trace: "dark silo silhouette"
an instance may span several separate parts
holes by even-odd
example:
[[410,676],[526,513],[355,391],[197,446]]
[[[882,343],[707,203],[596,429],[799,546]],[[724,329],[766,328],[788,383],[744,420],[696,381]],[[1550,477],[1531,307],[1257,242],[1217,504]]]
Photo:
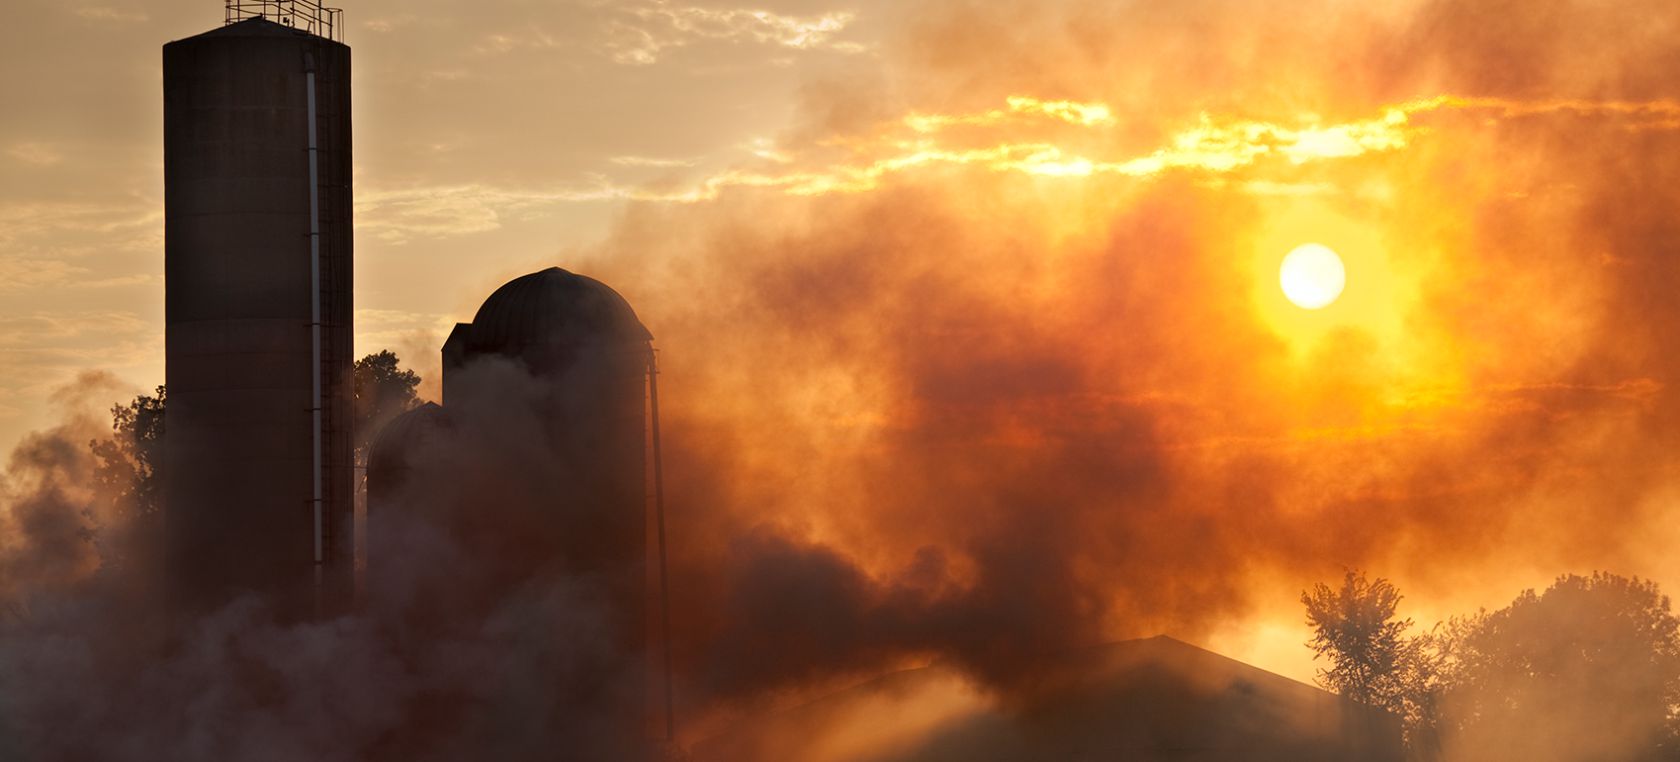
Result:
[[[623,298],[601,282],[554,267],[503,284],[483,303],[472,323],[458,324],[443,347],[444,406],[423,405],[396,418],[381,431],[370,451],[368,481],[370,564],[377,564],[379,515],[411,505],[450,514],[458,538],[497,537],[496,560],[510,585],[542,569],[588,574],[608,581],[616,602],[614,627],[631,653],[644,650],[648,485],[648,386],[652,337]],[[417,495],[404,492],[429,478],[445,481],[442,490],[420,486]],[[437,507],[457,493],[464,505]],[[437,474],[437,470],[472,470],[478,473]]]
[[[471,323],[458,323],[443,347],[443,406],[422,405],[391,421],[373,442],[368,473],[369,576],[402,563],[399,550],[383,543],[393,512],[420,511],[439,523],[476,558],[474,581],[491,591],[508,591],[545,572],[586,580],[604,594],[607,625],[625,662],[663,674],[666,658],[649,652],[649,614],[662,611],[650,593],[648,548],[663,532],[649,533],[649,496],[658,494],[657,431],[651,335],[622,296],[599,281],[554,267],[508,281],[485,300]],[[633,677],[602,691],[601,702],[622,708],[608,712],[632,740],[670,733],[669,689],[663,689],[664,709],[650,707],[640,667]],[[494,600],[495,594],[480,594],[471,600]]]
[[166,515],[170,585],[182,607],[212,607],[244,591],[261,593],[287,617],[333,612],[348,603],[352,541],[352,317],[350,48],[330,38],[336,13],[307,3],[264,4],[289,9],[280,22],[240,12],[240,4],[230,2],[227,26],[164,46],[164,111],[167,426]]
[[507,392],[500,384],[503,374],[473,374],[473,365],[490,358],[510,362],[542,383],[532,399],[544,439],[538,446],[553,459],[547,464],[557,478],[551,510],[562,514],[530,538],[567,571],[609,574],[622,610],[617,629],[638,652],[644,623],[647,488],[646,383],[652,337],[620,295],[599,281],[554,267],[512,280],[487,297],[470,324],[458,324],[444,346],[443,384],[446,409],[470,415],[473,410],[499,406]]

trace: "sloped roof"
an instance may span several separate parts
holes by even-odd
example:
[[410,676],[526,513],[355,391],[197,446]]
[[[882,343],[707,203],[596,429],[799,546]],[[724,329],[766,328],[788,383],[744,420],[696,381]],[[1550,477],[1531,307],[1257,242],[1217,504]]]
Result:
[[227,24],[185,39],[229,38],[238,37],[291,37],[295,36],[318,37],[307,31],[275,22],[264,17],[258,16]]
[[803,706],[755,719],[693,746],[695,761],[798,759],[813,762],[988,762],[1040,760],[1400,760],[1399,722],[1387,713],[1354,704],[1333,694],[1162,635],[1071,652],[1045,660],[1043,682],[1056,688],[1026,700],[1005,700],[973,685],[955,668],[939,665],[891,674]]

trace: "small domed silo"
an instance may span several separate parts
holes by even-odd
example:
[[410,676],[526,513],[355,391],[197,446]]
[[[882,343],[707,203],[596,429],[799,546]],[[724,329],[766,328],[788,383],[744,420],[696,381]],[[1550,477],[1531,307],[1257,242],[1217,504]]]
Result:
[[382,510],[381,502],[388,503],[399,500],[415,471],[439,465],[436,448],[446,447],[448,416],[439,404],[426,402],[395,417],[382,427],[370,445],[366,472],[369,515]]
[[568,512],[566,527],[574,536],[565,542],[562,561],[567,568],[595,573],[611,570],[624,578],[622,593],[638,602],[624,607],[635,614],[622,624],[626,633],[640,633],[645,586],[647,479],[647,376],[650,365],[652,337],[623,297],[599,281],[554,267],[514,279],[494,291],[479,308],[472,323],[458,325],[444,347],[443,381],[445,406],[464,415],[505,407],[510,392],[506,375],[474,374],[489,359],[517,368],[536,384],[535,399],[530,399],[546,437],[547,466],[564,476],[553,510]]
[[[368,514],[370,545],[377,547],[381,515],[396,511],[444,509],[435,517],[466,550],[482,561],[473,568],[474,580],[494,591],[519,585],[542,573],[557,572],[596,588],[603,597],[605,622],[627,664],[648,665],[649,543],[650,451],[657,486],[657,427],[651,423],[652,336],[623,297],[602,282],[555,267],[519,277],[498,288],[482,304],[471,323],[458,324],[443,347],[443,415],[411,411],[380,436],[369,465]],[[408,457],[416,438],[431,430],[445,430],[444,474],[421,473]],[[632,686],[617,686],[611,702],[625,707],[616,717],[638,726],[670,711],[650,712],[641,678]],[[431,481],[432,489],[410,490],[404,498],[402,484]],[[378,552],[369,548],[370,575],[381,563]]]
[[412,510],[421,507],[420,500],[437,501],[428,492],[451,466],[450,452],[453,445],[448,416],[441,406],[428,401],[391,419],[377,433],[369,445],[366,468],[365,514],[358,535],[362,541],[357,587],[358,599],[365,595],[371,580],[367,575],[376,571],[390,572],[391,566],[380,567],[378,563],[405,556],[404,546],[410,539],[400,522],[403,516],[392,516],[406,507]]
[[616,291],[597,280],[553,267],[511,280],[492,293],[481,306],[471,323],[458,324],[443,348],[445,405],[465,390],[458,385],[459,372],[472,358],[495,355],[518,360],[536,375],[552,376],[573,370],[581,363],[598,363],[611,360],[635,374],[644,373],[652,334],[643,326],[628,303]]

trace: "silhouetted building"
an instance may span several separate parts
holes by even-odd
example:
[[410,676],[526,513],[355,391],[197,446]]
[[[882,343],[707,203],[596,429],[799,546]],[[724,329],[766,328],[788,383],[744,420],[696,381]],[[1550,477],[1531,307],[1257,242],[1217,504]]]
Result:
[[348,601],[351,559],[352,467],[352,297],[350,48],[333,40],[328,11],[303,2],[283,4],[304,15],[240,20],[239,4],[229,3],[229,25],[163,47],[164,115],[167,437],[165,497],[169,572],[177,601],[189,608],[214,606],[244,591],[260,592],[289,617],[336,610]]
[[[379,430],[370,448],[367,466],[369,484],[379,484],[378,493],[386,497],[397,493],[408,481],[412,471],[426,467],[422,453],[429,448],[447,445],[448,418],[439,404],[426,402],[395,417]],[[370,485],[369,501],[373,502]]]
[[650,716],[646,689],[649,597],[649,374],[652,367],[651,335],[622,297],[601,282],[554,267],[508,281],[488,297],[470,323],[458,323],[442,349],[444,406],[424,405],[398,416],[376,436],[369,456],[367,513],[369,579],[403,563],[400,548],[386,541],[400,512],[423,516],[472,557],[472,580],[458,580],[438,596],[460,596],[463,585],[476,592],[437,605],[445,611],[495,600],[546,574],[580,582],[604,597],[605,627],[625,668],[602,688],[601,701],[623,707],[611,715],[641,742]]
[[794,709],[751,720],[695,746],[696,762],[748,759],[851,759],[884,762],[1033,762],[1040,760],[1130,760],[1136,762],[1398,762],[1404,758],[1399,720],[1391,714],[1164,636],[1077,651],[1046,660],[1033,676],[1034,693],[1001,704],[970,684],[957,670],[939,665],[896,673]]

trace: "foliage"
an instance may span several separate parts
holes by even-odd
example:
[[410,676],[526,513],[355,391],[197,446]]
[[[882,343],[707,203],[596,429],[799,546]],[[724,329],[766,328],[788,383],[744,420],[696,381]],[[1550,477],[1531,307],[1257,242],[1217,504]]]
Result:
[[353,372],[355,446],[359,461],[365,461],[366,450],[373,437],[382,426],[397,415],[414,406],[417,401],[415,390],[421,378],[413,371],[401,368],[399,357],[388,349],[371,354],[355,362]]
[[161,477],[164,446],[166,387],[159,385],[155,395],[139,395],[127,405],[116,405],[111,408],[113,437],[90,441],[90,447],[96,459],[95,478],[97,485],[118,499],[134,516],[151,516],[161,511]]
[[1401,596],[1396,587],[1383,577],[1369,582],[1363,573],[1348,571],[1339,590],[1320,583],[1301,597],[1315,636],[1308,644],[1316,656],[1330,659],[1330,668],[1319,670],[1319,684],[1359,703],[1384,709],[1401,719],[1404,741],[1413,758],[1431,759],[1436,748],[1435,719],[1440,677],[1434,635],[1405,636],[1413,621],[1395,618]]
[[1655,583],[1599,572],[1587,577],[1566,574],[1541,594],[1526,590],[1505,608],[1447,620],[1425,635],[1405,636],[1411,621],[1394,618],[1400,594],[1388,581],[1349,572],[1339,590],[1320,584],[1302,596],[1315,637],[1308,645],[1332,665],[1320,672],[1320,684],[1359,702],[1389,710],[1402,717],[1408,749],[1413,759],[1632,760],[1680,759],[1680,624]]
[[106,565],[120,566],[125,559],[108,533],[118,527],[134,533],[148,533],[156,530],[162,519],[162,505],[166,388],[160,384],[153,395],[139,395],[126,405],[116,405],[111,408],[113,435],[109,438],[92,440],[89,445],[94,458],[93,477],[97,491],[112,501],[105,526],[95,533]]
[[1680,705],[1680,622],[1670,610],[1670,602],[1653,582],[1598,572],[1586,577],[1566,574],[1540,594],[1527,589],[1506,608],[1452,621],[1441,652],[1443,669],[1442,736],[1464,755],[1521,754],[1529,758],[1570,759],[1672,759],[1676,757],[1676,707]]
[[1394,618],[1401,596],[1391,583],[1381,577],[1370,583],[1363,573],[1348,571],[1339,590],[1320,583],[1300,597],[1315,635],[1308,645],[1318,658],[1327,658],[1331,666],[1319,669],[1319,682],[1325,687],[1357,702],[1400,712],[1404,693],[1403,680],[1411,659],[1412,643],[1403,635],[1413,622]]

